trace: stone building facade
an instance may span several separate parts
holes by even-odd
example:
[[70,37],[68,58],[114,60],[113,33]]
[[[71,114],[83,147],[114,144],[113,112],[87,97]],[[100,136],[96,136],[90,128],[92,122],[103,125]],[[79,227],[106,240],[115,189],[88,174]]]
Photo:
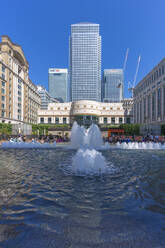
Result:
[[165,123],[165,58],[164,58],[138,83],[134,90],[134,123],[138,123],[148,125],[160,125]]
[[20,45],[14,44],[8,36],[2,36],[0,44],[0,122],[11,123],[37,123],[37,118],[38,110],[40,106],[40,97],[37,92],[37,88],[32,82],[29,78],[29,65],[26,59],[22,49]]
[[85,125],[85,124],[89,125],[93,122],[102,125],[110,124],[111,125],[118,125],[124,123],[133,123],[132,106],[133,108],[133,99],[126,99],[119,103],[108,103],[86,100],[82,100],[74,102],[62,103],[48,103],[48,110],[38,110],[38,123],[61,124],[72,124],[75,119],[79,123]]

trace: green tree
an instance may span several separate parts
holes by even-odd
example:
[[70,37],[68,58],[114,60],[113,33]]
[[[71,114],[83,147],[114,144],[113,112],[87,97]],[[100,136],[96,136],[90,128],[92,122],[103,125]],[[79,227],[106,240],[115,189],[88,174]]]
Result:
[[165,135],[165,124],[161,125],[161,134],[164,135]]
[[140,135],[140,124],[122,124],[118,127],[124,129],[125,134],[130,135]]
[[67,124],[32,124],[32,133],[35,135],[42,135],[46,134],[46,135],[48,134],[48,130],[51,128],[56,128],[54,129],[59,128],[64,129],[69,127],[69,125]]
[[4,123],[0,123],[0,134],[3,135],[11,135],[12,131],[12,125],[10,124]]

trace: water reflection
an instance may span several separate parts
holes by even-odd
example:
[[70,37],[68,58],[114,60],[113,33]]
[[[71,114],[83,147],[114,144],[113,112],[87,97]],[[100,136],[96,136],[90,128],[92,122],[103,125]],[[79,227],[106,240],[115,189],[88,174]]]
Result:
[[164,151],[127,151],[119,150],[103,151],[103,154],[108,162],[112,162],[118,170],[113,174],[106,174],[99,177],[92,177],[84,178],[76,176],[71,173],[64,173],[62,166],[69,166],[76,151],[57,149],[56,151],[52,150],[9,150],[0,150],[0,247],[6,248],[29,247],[70,247],[74,248],[81,247],[153,247],[164,247],[165,238],[164,231],[165,224],[164,220],[165,210],[165,155]]

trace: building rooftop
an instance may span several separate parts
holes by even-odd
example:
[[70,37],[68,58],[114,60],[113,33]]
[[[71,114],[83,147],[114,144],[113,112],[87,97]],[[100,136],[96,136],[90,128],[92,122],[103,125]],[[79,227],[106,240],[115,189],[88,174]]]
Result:
[[123,69],[104,69],[104,74],[107,74],[112,73],[110,74],[116,73],[114,74],[118,73],[123,72]]
[[80,22],[75,24],[70,24],[73,25],[98,25],[100,24],[89,22]]

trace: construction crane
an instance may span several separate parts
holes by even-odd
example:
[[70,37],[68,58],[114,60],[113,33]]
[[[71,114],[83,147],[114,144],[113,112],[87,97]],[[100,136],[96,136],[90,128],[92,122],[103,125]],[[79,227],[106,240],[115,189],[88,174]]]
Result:
[[137,63],[136,71],[135,72],[134,79],[132,83],[130,82],[128,82],[128,91],[131,92],[131,97],[133,97],[133,93],[135,86],[136,81],[138,72],[139,71],[139,67],[141,59],[141,55],[139,55]]
[[128,57],[129,49],[130,48],[127,48],[126,53],[126,55],[124,60],[123,69],[123,73],[125,70],[126,66]]
[[[129,49],[130,48],[127,48],[125,57],[123,67],[123,75],[126,67],[128,57]],[[122,99],[122,92],[123,84],[120,79],[119,82],[117,86],[117,88],[120,88],[120,96],[121,94],[120,99]]]

